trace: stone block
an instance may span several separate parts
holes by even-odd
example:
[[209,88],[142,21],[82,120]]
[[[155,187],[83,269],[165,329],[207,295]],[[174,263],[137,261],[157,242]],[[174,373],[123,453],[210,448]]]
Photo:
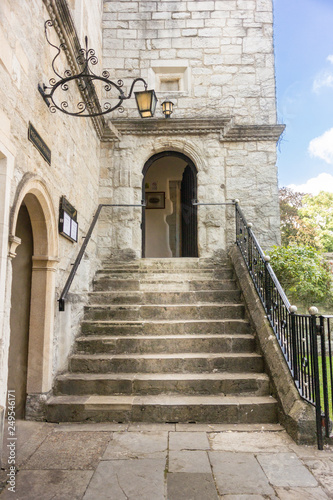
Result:
[[16,477],[15,493],[6,489],[1,494],[2,499],[6,500],[10,500],[14,497],[19,500],[35,500],[39,498],[45,500],[58,500],[66,498],[70,498],[73,500],[81,500],[92,477],[94,471],[62,470],[20,470]]
[[186,10],[185,6],[183,2],[163,1],[158,1],[157,3],[158,11],[169,12],[175,13],[176,12],[182,12]]
[[272,485],[280,487],[314,487],[318,486],[318,483],[306,467],[305,467],[294,453],[262,453],[256,457]]
[[273,498],[274,490],[270,485],[268,480],[256,459],[251,453],[217,452],[213,451],[208,453],[216,483],[220,494],[225,495],[266,495]]
[[119,12],[123,13],[126,12],[130,12],[134,13],[138,12],[140,2],[130,1],[125,1],[123,2],[106,2],[104,6],[104,11],[107,12]]
[[328,500],[329,498],[325,493],[320,487],[288,487],[284,488],[280,487],[276,487],[275,490],[280,500],[298,500],[301,498],[305,498],[308,500]]
[[170,451],[193,450],[194,448],[197,450],[209,450],[210,448],[209,442],[207,436],[205,432],[169,432],[169,447]]
[[22,466],[22,468],[30,471],[36,469],[50,469],[87,470],[96,468],[97,465],[103,454],[110,439],[110,434],[103,432],[78,432],[66,433],[59,432],[49,435],[31,457]]
[[157,1],[139,1],[139,12],[145,12],[156,13],[157,9]]
[[289,452],[289,447],[293,442],[286,432],[274,432],[270,433],[264,432],[229,432],[227,433],[213,433],[209,434],[209,439],[211,443],[211,447],[213,451],[222,451],[247,453],[245,452],[256,454],[270,451],[271,452]]
[[197,20],[189,19],[187,20],[186,21],[186,27],[189,28],[200,28],[205,26],[205,21],[200,19]]
[[215,9],[218,10],[236,10],[236,0],[217,0],[215,3]]
[[122,460],[102,461],[97,468],[82,500],[96,500],[96,492],[98,492],[100,498],[107,500],[121,499],[126,498],[130,500],[139,498],[144,499],[164,500],[164,483],[165,459],[145,459],[135,460]]
[[272,51],[272,43],[271,39],[268,38],[266,39],[262,37],[246,37],[248,38],[244,38],[243,45],[244,54],[245,53],[253,54],[258,53],[271,53]]
[[316,458],[318,459],[311,459],[307,458],[303,459],[303,461],[310,471],[327,492],[333,491],[333,462],[332,457],[325,456],[325,452],[318,452],[322,454]]
[[218,498],[214,482],[211,474],[207,473],[184,473],[169,473],[167,476],[167,496],[168,500],[190,499],[193,500],[218,500]]
[[138,31],[133,29],[131,30],[121,30],[117,29],[117,38],[122,39],[136,39],[138,34],[137,32]]
[[143,459],[165,460],[166,458],[168,443],[168,433],[164,431],[146,432],[123,432],[115,434],[107,447],[103,456],[103,460]]
[[187,4],[187,8],[190,12],[195,11],[202,13],[200,12],[210,11],[214,11],[215,6],[214,5],[214,1],[207,0],[205,1],[200,1],[200,0],[195,2],[193,1],[188,1]]
[[177,451],[172,451],[172,449],[169,453],[169,461],[168,472],[173,473],[211,473],[211,469],[207,453],[206,451],[191,451],[187,450]]
[[163,19],[171,19],[172,12],[152,12],[152,19],[160,20]]
[[184,48],[188,49],[192,47],[192,39],[190,38],[181,38],[179,35],[179,38],[173,38],[171,43],[173,48]]
[[189,12],[172,12],[171,16],[173,20],[174,19],[189,19],[191,17],[191,13]]
[[181,33],[183,35],[181,36],[190,37],[197,36],[198,32],[198,30],[196,29],[183,29]]

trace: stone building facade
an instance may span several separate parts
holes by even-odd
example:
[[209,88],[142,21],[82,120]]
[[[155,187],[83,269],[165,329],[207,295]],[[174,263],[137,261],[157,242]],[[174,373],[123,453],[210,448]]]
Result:
[[[13,2],[2,0],[0,7],[0,307],[0,408],[5,409],[7,388],[14,388],[17,392],[18,416],[24,416],[27,394],[28,406],[37,407],[50,391],[55,374],[64,369],[81,318],[85,296],[100,261],[105,258],[193,256],[206,257],[225,254],[235,238],[233,206],[224,204],[238,198],[248,218],[252,221],[264,247],[279,242],[279,226],[276,143],[284,129],[276,120],[272,16],[272,0],[53,0]],[[66,116],[60,112],[50,113],[38,90],[38,84],[46,83],[53,77],[51,64],[56,50],[45,41],[44,24],[49,18],[55,23],[51,38],[54,45],[65,43],[67,48],[59,60],[59,71],[77,70],[76,51],[87,36],[99,59],[96,71],[108,70],[112,80],[122,79],[127,90],[135,78],[144,78],[159,98],[155,118],[144,120],[138,117],[134,98],[124,102],[124,112],[91,119]],[[99,203],[110,204],[140,204],[144,198],[161,204],[159,209],[134,207],[110,208],[104,210],[72,286],[72,298],[65,312],[58,313],[57,300]],[[64,196],[77,211],[79,230],[77,244],[59,233],[59,201]],[[28,137],[31,125],[52,153],[48,163]],[[162,113],[161,104],[165,99],[174,102],[174,113],[167,120]],[[192,205],[192,198],[201,203],[214,203],[223,205]],[[102,105],[106,96],[100,93]]]

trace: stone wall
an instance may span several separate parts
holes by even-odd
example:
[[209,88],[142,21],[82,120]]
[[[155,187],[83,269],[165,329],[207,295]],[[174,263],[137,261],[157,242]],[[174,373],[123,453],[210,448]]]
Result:
[[[272,0],[219,0],[191,1],[187,0],[151,1],[105,1],[103,19],[103,46],[104,66],[116,79],[122,78],[128,88],[132,79],[140,76],[148,80],[150,87],[156,88],[158,98],[172,97],[177,117],[219,116],[225,114],[234,116],[239,124],[276,124],[274,65],[272,27]],[[136,116],[133,102],[131,110],[127,104],[124,116]],[[156,116],[163,117],[160,105]]]
[[[56,300],[62,289],[84,236],[89,226],[98,203],[98,189],[100,142],[91,120],[65,116],[59,112],[51,114],[37,89],[38,84],[48,84],[49,79],[54,77],[51,64],[57,51],[46,43],[44,32],[44,22],[56,12],[54,0],[13,2],[4,0],[0,4],[0,42],[1,46],[0,67],[0,199],[0,288],[0,332],[0,406],[6,406],[8,350],[10,339],[9,323],[10,309],[14,311],[17,303],[10,304],[11,288],[11,261],[7,256],[15,257],[15,220],[22,200],[20,194],[25,193],[29,186],[35,186],[29,194],[45,215],[48,201],[50,219],[39,221],[46,224],[46,236],[43,255],[37,256],[40,262],[53,262],[54,287],[45,303],[45,297],[40,297],[40,315],[46,314],[52,332],[50,360],[50,369],[52,373],[65,368],[73,337],[78,329],[83,304],[79,301],[69,305],[67,313],[58,313]],[[101,54],[101,25],[102,5],[99,0],[71,0],[69,4],[73,18],[81,9],[91,16],[81,15],[80,32],[88,34],[92,46]],[[77,244],[57,234],[60,196],[65,196],[78,212],[79,235]],[[94,237],[73,284],[73,291],[83,291],[88,290],[97,265],[96,252],[96,238]],[[36,129],[51,151],[51,166],[28,139],[29,122]],[[34,228],[35,251],[40,234],[37,222]],[[68,61],[63,54],[58,68],[64,70],[68,65]],[[60,41],[55,31],[51,35],[52,42],[59,46]],[[37,185],[47,194],[46,198],[38,198]],[[35,351],[40,351],[41,346],[35,346]],[[94,24],[90,24],[89,19],[94,19]],[[54,316],[49,319],[50,310]],[[53,255],[47,254],[52,249]],[[67,2],[57,2],[62,5]]]
[[[176,1],[130,1],[112,2],[105,0],[103,19],[103,48],[104,64],[113,76],[124,80],[124,88],[128,89],[133,79],[140,76],[148,80],[148,87],[154,87],[159,100],[155,119],[137,120],[134,100],[128,100],[122,117],[112,116],[112,124],[120,133],[120,138],[106,138],[103,144],[100,197],[104,203],[139,203],[142,198],[142,170],[146,161],[156,152],[177,151],[186,154],[196,165],[198,172],[198,200],[203,203],[223,203],[238,198],[248,219],[254,224],[261,243],[266,248],[279,242],[279,214],[276,157],[276,142],[284,128],[276,124],[275,90],[271,0]],[[230,207],[198,206],[198,230],[199,256],[205,257],[228,249],[235,238],[234,211]],[[111,220],[102,222],[100,246],[102,258],[107,256],[109,249],[132,249],[138,258],[141,254],[141,211],[137,209],[128,214],[113,211]],[[167,121],[162,114],[160,103],[167,98],[174,102],[174,113]]]
[[[143,196],[142,189],[142,170],[146,161],[154,154],[164,151],[176,151],[184,153],[195,163],[198,171],[198,200],[204,203],[218,203],[229,202],[234,199],[239,199],[248,220],[253,223],[259,236],[260,242],[265,248],[280,241],[277,175],[275,166],[276,154],[275,141],[221,142],[219,133],[201,134],[193,134],[187,137],[181,137],[173,135],[169,137],[141,136],[138,131],[138,136],[126,135],[112,147],[108,144],[103,144],[101,163],[101,177],[100,200],[104,203],[140,203]],[[222,250],[227,250],[234,241],[235,235],[234,208],[229,206],[198,206],[198,228],[199,256],[206,257]],[[118,210],[114,209],[111,215],[100,224],[100,233],[99,247],[102,258],[108,257],[111,249],[133,249],[137,257],[141,257],[141,209]]]

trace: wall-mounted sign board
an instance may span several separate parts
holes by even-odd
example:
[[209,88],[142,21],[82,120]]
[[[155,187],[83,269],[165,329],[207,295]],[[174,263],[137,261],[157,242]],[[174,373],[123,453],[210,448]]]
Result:
[[60,200],[59,215],[59,233],[65,237],[73,241],[77,242],[78,235],[77,210],[69,203],[67,199],[63,196]]
[[46,162],[50,165],[51,165],[51,151],[39,134],[30,122],[29,121],[28,134],[28,140],[34,145]]

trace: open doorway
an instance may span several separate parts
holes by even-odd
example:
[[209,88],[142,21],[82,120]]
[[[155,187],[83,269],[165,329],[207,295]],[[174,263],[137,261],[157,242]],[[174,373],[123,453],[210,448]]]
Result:
[[16,228],[16,235],[21,241],[16,251],[16,256],[12,263],[12,282],[10,327],[11,331],[8,364],[8,390],[15,391],[16,411],[16,417],[22,419],[25,415],[25,409],[27,386],[28,353],[29,335],[31,291],[32,267],[33,243],[33,235],[30,217],[24,201],[19,210]]
[[55,296],[55,278],[58,261],[58,238],[56,218],[51,199],[42,181],[36,178],[23,179],[18,188],[10,219],[10,231],[12,276],[8,370],[8,390],[15,390],[16,400],[16,414],[18,418],[34,416],[42,416],[45,395],[49,392],[52,386],[53,336],[53,327]]
[[177,152],[167,151],[152,156],[145,165],[143,171],[143,198],[147,201],[142,213],[142,256],[167,258],[174,257],[198,257],[197,240],[197,209],[192,204],[192,200],[197,198],[197,173],[195,165],[186,155]]

